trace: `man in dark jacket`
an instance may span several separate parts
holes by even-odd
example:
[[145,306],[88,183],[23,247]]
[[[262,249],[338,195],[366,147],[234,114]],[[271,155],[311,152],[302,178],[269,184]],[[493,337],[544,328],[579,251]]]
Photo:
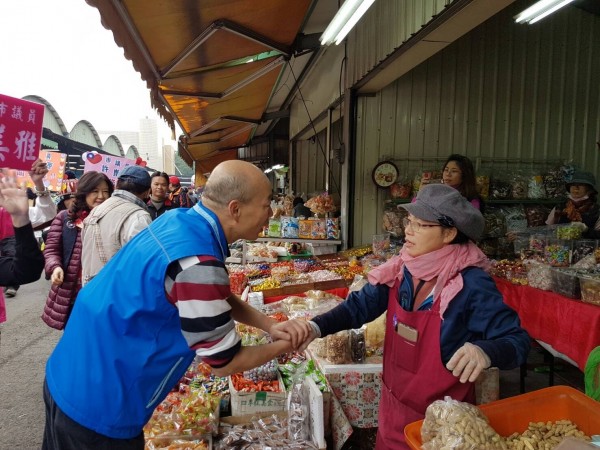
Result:
[[169,176],[164,172],[154,172],[151,177],[151,185],[150,198],[147,203],[147,207],[153,221],[154,220],[165,212],[173,208],[174,207],[171,201],[168,197],[169,181]]

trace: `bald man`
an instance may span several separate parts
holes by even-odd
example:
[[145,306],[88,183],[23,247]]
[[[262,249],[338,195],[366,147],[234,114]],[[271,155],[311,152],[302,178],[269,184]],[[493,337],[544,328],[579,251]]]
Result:
[[[227,161],[216,167],[207,182],[201,203],[189,209],[176,209],[166,212],[135,237],[80,291],[63,336],[48,360],[44,390],[46,417],[43,449],[144,449],[144,441],[142,429],[154,410],[185,372],[196,354],[211,366],[216,375],[224,376],[255,367],[300,346],[310,334],[310,325],[303,321],[290,321],[279,324],[253,308],[231,293],[224,261],[228,254],[228,244],[240,239],[256,239],[272,212],[270,207],[272,187],[261,169],[243,161]],[[260,346],[242,347],[233,320],[257,327],[271,334],[274,342]]]

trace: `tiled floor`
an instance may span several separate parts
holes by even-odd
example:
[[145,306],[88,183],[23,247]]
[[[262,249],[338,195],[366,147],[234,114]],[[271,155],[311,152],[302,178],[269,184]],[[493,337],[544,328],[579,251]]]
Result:
[[[548,387],[550,377],[548,371],[551,355],[534,342],[527,361],[524,383],[525,392],[528,392]],[[584,377],[582,371],[566,362],[555,358],[554,364],[555,368],[553,385],[568,385],[584,392]],[[510,370],[500,371],[500,398],[512,397],[521,393],[521,368]],[[357,429],[341,450],[353,450],[374,449],[376,429]]]

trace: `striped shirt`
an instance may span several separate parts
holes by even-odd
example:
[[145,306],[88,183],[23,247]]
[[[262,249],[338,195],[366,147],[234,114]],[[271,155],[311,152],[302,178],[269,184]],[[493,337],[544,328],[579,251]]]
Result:
[[170,264],[167,270],[165,281],[165,290],[168,300],[178,308],[181,321],[182,332],[189,346],[209,365],[216,368],[222,367],[228,364],[239,350],[241,346],[240,337],[236,331],[234,321],[231,316],[231,308],[226,299],[231,295],[228,273],[223,263],[219,260],[211,256],[193,256],[180,259]]

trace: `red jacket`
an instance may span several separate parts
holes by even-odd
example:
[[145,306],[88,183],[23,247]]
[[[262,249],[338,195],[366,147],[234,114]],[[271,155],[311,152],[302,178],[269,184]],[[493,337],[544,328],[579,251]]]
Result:
[[42,316],[42,320],[49,326],[60,330],[64,329],[77,295],[81,287],[81,253],[82,249],[81,234],[81,228],[74,223],[67,215],[67,211],[61,211],[55,218],[52,223],[48,234],[44,251],[46,279],[50,279],[55,267],[61,267],[64,272],[64,279],[62,285],[52,285],[48,295]]

